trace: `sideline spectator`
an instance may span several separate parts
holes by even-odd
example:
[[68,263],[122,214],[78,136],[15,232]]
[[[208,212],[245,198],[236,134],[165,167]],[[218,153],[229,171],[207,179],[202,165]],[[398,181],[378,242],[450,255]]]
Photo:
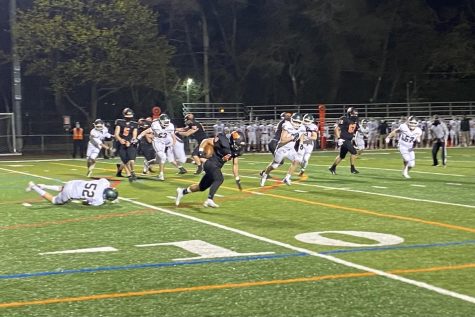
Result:
[[79,122],[75,122],[75,126],[72,130],[73,147],[73,151],[72,156],[74,159],[78,153],[81,158],[84,158],[84,131],[81,127]]

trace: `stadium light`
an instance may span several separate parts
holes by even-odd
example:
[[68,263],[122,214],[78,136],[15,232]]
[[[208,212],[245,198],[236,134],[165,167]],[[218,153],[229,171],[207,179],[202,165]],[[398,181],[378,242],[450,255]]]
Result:
[[190,87],[193,83],[193,79],[192,78],[188,78],[186,81],[186,87],[187,103],[191,102],[190,101]]

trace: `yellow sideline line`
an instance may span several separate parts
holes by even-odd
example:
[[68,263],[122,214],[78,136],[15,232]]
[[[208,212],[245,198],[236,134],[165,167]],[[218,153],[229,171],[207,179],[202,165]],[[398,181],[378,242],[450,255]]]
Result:
[[[296,278],[262,281],[208,285],[155,290],[148,290],[131,292],[100,294],[84,296],[45,299],[41,300],[27,301],[0,303],[0,308],[23,307],[21,306],[41,305],[71,302],[79,302],[106,299],[134,297],[154,295],[176,293],[203,291],[240,288],[262,286],[290,284],[308,282],[315,282],[325,280],[330,280],[352,278],[377,276],[377,273],[367,272],[362,272],[358,273],[348,273]],[[388,273],[399,274],[430,272],[449,270],[457,270],[471,268],[475,268],[475,263],[453,266],[446,266],[415,269],[404,269],[388,271]]]

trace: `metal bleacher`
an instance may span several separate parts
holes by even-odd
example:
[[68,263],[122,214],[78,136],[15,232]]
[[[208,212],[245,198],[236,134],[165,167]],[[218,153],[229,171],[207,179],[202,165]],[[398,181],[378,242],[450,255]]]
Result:
[[[400,103],[379,103],[357,104],[323,104],[326,108],[326,122],[334,122],[340,116],[345,114],[346,109],[351,106],[358,108],[360,118],[365,118],[384,119],[392,121],[408,115],[414,115],[420,119],[424,119],[429,118],[436,114],[443,118],[448,118],[454,116],[462,117],[464,115],[471,117],[475,117],[475,101],[464,101],[460,102],[422,102]],[[196,119],[202,123],[205,127],[209,127],[216,123],[217,120],[230,122],[237,121],[273,120],[277,120],[282,112],[292,112],[309,113],[318,114],[318,110],[319,104],[285,105],[245,105],[241,103],[183,103],[183,113],[185,114],[190,112],[194,114]]]

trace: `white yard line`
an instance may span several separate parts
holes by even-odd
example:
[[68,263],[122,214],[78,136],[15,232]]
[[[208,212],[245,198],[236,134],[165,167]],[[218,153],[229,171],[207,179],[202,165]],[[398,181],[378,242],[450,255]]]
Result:
[[[345,188],[327,186],[312,184],[303,183],[294,181],[291,186],[302,186],[320,188],[324,190],[332,190],[352,192],[370,195],[374,195],[378,196],[394,198],[395,199],[399,199],[437,204],[470,208],[474,208],[475,210],[475,205],[469,205],[456,203],[452,203],[443,201],[430,200],[426,199],[414,198],[403,196],[372,192],[364,191],[360,190]],[[241,175],[240,178],[245,178],[260,179],[259,177],[251,176],[245,176]],[[233,174],[222,173],[230,176]],[[262,194],[265,195],[265,193]]]
[[[152,209],[171,215],[179,217],[218,228],[257,240],[292,250],[304,253],[336,263],[359,270],[373,273],[376,275],[384,277],[435,292],[439,294],[455,298],[475,304],[475,298],[467,295],[455,292],[426,283],[396,275],[355,263],[337,258],[329,255],[326,255],[303,248],[294,246],[290,244],[260,236],[238,229],[216,223],[163,208],[136,201],[134,201],[124,197],[120,197],[121,200],[126,201],[133,204]],[[39,178],[54,180],[51,178],[23,172],[17,172],[17,173]],[[17,171],[0,168],[0,169],[15,172]]]

